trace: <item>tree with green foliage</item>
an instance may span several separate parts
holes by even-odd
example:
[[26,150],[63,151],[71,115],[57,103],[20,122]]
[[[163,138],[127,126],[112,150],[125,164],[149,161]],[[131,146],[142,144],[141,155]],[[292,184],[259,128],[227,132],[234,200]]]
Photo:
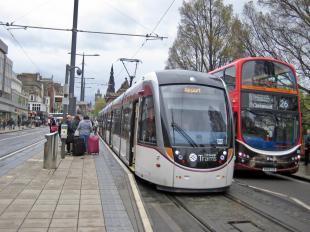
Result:
[[96,118],[97,117],[99,113],[104,107],[106,104],[106,102],[104,98],[101,98],[97,100],[94,107],[93,114]]
[[242,24],[237,18],[233,16],[233,12],[232,5],[224,5],[222,0],[192,0],[190,1],[184,1],[180,10],[181,20],[178,30],[177,37],[169,51],[169,55],[166,68],[178,68],[206,72],[212,70],[229,62],[235,59],[243,56],[244,48],[237,38],[236,34],[241,33],[242,28]]

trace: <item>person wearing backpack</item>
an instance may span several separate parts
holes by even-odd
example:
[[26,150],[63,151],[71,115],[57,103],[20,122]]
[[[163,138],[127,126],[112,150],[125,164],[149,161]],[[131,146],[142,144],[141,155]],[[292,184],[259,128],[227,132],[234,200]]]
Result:
[[81,138],[83,138],[86,150],[87,152],[88,139],[92,131],[92,124],[89,118],[90,117],[86,115],[82,121],[80,121],[78,126],[77,129],[79,132],[80,139]]

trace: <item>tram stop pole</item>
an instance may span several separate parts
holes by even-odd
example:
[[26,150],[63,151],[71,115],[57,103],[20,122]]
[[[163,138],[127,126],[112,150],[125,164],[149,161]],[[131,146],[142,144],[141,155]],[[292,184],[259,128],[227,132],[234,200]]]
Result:
[[68,125],[66,124],[61,124],[61,135],[60,133],[61,141],[61,158],[64,159],[65,157],[65,147],[68,131]]

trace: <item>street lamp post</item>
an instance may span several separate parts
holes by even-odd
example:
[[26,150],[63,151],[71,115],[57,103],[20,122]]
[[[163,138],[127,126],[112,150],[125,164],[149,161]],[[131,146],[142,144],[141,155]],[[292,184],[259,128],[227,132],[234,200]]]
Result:
[[[77,69],[78,76],[82,72],[80,68],[76,66],[73,66],[73,67],[67,64],[66,67],[65,76],[64,93],[64,98],[63,102],[64,108],[63,113],[66,114],[68,113],[68,106],[70,102],[70,89],[68,85],[69,83],[69,73],[70,75],[72,70],[74,74],[74,69]],[[75,115],[71,112],[70,110],[70,114]],[[71,111],[73,108],[74,107],[71,107]],[[69,94],[69,98],[68,100],[68,96]],[[70,83],[71,85],[71,80]]]
[[[85,54],[84,52],[82,53],[76,53],[76,55],[82,56],[82,69],[81,84],[80,97],[80,101],[84,101],[85,97],[85,85],[84,70],[85,60],[85,56],[100,56],[100,54]],[[69,52],[68,54],[70,54]]]

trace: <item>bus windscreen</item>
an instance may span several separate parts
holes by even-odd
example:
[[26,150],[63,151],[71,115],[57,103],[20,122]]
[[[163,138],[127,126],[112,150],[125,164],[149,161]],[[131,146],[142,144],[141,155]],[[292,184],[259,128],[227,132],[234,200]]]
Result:
[[253,87],[263,87],[279,89],[288,90],[297,90],[296,83],[296,79],[290,67],[286,65],[280,63],[264,60],[257,60],[253,61],[248,61],[243,64],[242,69],[242,88]]

